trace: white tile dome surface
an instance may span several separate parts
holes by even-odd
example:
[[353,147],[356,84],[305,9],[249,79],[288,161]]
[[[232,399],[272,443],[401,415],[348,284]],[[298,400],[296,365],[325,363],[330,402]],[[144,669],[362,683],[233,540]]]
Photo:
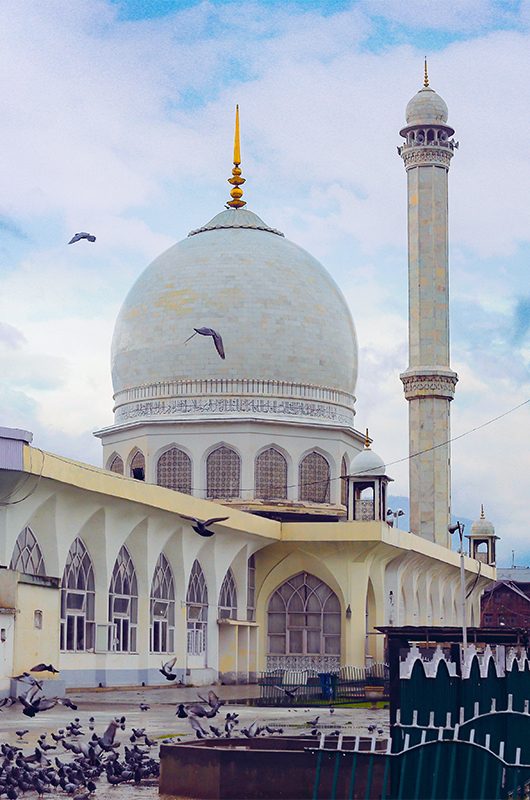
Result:
[[407,105],[406,110],[406,121],[408,125],[421,124],[435,124],[446,123],[448,118],[448,107],[444,100],[433,90],[429,87],[424,87],[414,95]]

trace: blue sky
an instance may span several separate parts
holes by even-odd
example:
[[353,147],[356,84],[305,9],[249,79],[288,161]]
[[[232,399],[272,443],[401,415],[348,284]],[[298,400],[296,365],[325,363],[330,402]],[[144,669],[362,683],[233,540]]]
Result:
[[[530,4],[466,0],[436,4],[422,0],[364,0],[360,2],[155,2],[96,0],[89,2],[9,0],[0,6],[0,67],[7,90],[0,97],[0,163],[4,190],[0,199],[0,423],[33,429],[38,446],[98,464],[101,448],[90,432],[112,420],[109,350],[115,316],[134,279],[156,255],[221,210],[227,197],[234,105],[241,105],[243,167],[248,207],[320,259],[341,287],[352,309],[360,344],[357,426],[370,428],[377,450],[389,462],[407,453],[407,409],[398,375],[407,362],[407,308],[405,170],[395,151],[407,101],[421,87],[423,56],[428,55],[431,84],[445,98],[460,145],[450,171],[452,362],[461,377],[452,409],[453,434],[458,434],[530,397],[530,237],[528,213],[530,107],[527,101],[530,72]],[[530,411],[524,409],[454,444],[453,451],[453,505],[463,517],[476,518],[482,501],[497,527],[506,561],[530,559],[526,538],[526,498],[530,461]],[[64,245],[78,229],[94,230],[99,237],[95,247]],[[392,471],[396,495],[407,494],[407,467],[398,464]]]

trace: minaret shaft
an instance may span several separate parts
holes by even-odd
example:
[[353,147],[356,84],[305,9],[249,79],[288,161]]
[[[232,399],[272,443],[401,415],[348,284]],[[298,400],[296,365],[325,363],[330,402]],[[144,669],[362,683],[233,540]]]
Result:
[[450,546],[447,528],[450,518],[450,405],[458,377],[450,368],[449,339],[448,222],[448,171],[455,144],[449,137],[454,132],[440,115],[431,117],[433,104],[444,102],[426,85],[411,102],[407,110],[408,126],[401,131],[407,142],[399,149],[407,171],[408,205],[409,332],[409,367],[401,376],[409,406],[409,453],[410,531],[439,544]]

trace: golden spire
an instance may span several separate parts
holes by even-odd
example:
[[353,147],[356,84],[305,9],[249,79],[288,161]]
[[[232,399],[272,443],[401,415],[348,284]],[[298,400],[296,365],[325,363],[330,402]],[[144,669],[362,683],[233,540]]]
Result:
[[425,56],[424,65],[424,88],[429,88],[429,81],[428,72],[427,59]]
[[227,206],[236,209],[243,207],[247,203],[241,199],[244,191],[239,187],[246,181],[241,175],[240,162],[241,164],[240,145],[239,116],[239,106],[236,105],[235,131],[234,138],[234,155],[233,160],[234,166],[232,170],[232,177],[227,180],[233,187],[230,192],[232,199],[228,201]]
[[366,428],[365,435],[365,440],[364,444],[365,448],[369,448],[370,446],[370,440],[368,428]]
[[481,504],[481,512],[480,517],[481,519],[485,519],[484,508],[483,504]]

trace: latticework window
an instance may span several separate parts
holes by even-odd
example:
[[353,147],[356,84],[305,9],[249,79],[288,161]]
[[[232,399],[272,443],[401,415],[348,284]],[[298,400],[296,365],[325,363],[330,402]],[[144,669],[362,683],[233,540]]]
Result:
[[166,653],[173,652],[174,648],[175,614],[175,590],[173,574],[169,562],[162,552],[156,563],[151,587],[150,604],[150,651],[157,653]]
[[237,619],[237,590],[232,570],[229,567],[222,584],[219,597],[218,614],[219,619],[228,618],[233,619]]
[[36,538],[30,527],[25,527],[20,533],[17,538],[14,548],[9,568],[26,574],[44,577],[46,574],[45,565],[42,553]]
[[126,547],[122,545],[115,562],[109,589],[109,649],[118,652],[134,652],[137,648],[138,594],[136,572],[130,555]]
[[61,587],[61,619],[60,642],[61,650],[76,652],[94,649],[95,641],[95,586],[93,564],[85,545],[81,539],[76,538],[72,544],[67,556]]
[[192,464],[191,460],[187,454],[178,448],[172,448],[161,455],[157,463],[157,484],[164,487],[182,492],[187,494],[191,494],[192,486]]
[[115,473],[122,475],[124,474],[124,464],[122,458],[117,454],[112,460],[109,466],[109,470]]
[[282,499],[287,498],[287,462],[283,455],[276,449],[272,447],[260,453],[256,459],[255,497],[265,499]]
[[345,456],[343,456],[341,463],[341,505],[347,505],[347,482],[344,476],[348,475],[348,469]]
[[255,575],[256,571],[255,562],[255,556],[251,555],[248,560],[247,565],[247,621],[255,621]]
[[210,453],[207,459],[206,471],[207,473],[207,498],[226,498],[239,497],[240,493],[240,479],[241,465],[239,455],[232,449],[223,445],[217,448]]
[[275,591],[269,602],[268,611],[268,654],[293,655],[340,655],[341,612],[339,600],[333,591],[324,582],[312,575],[302,572],[289,579]]
[[208,593],[205,578],[199,563],[196,559],[192,566],[188,587],[186,600],[187,622],[187,652],[191,655],[200,655],[206,652],[207,619],[208,607]]
[[304,457],[299,466],[299,500],[320,503],[330,503],[330,470],[328,462],[322,455],[314,451]]
[[131,462],[130,469],[130,476],[139,480],[145,480],[145,458],[143,453],[139,450],[137,450]]

